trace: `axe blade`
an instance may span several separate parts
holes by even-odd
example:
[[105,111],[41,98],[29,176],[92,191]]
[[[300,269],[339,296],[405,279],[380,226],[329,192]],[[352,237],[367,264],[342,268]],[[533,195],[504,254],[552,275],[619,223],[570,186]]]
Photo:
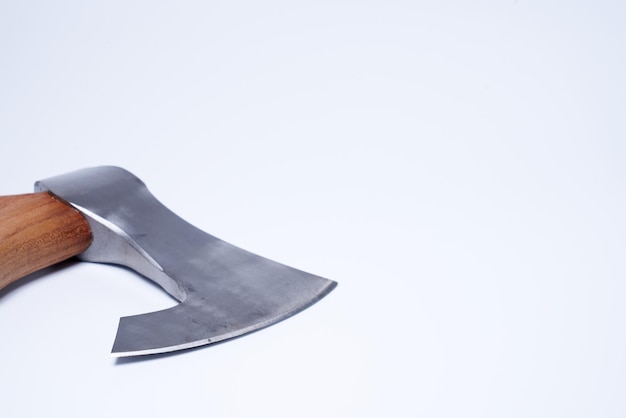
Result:
[[93,233],[93,243],[78,257],[86,261],[124,265],[153,280],[180,302],[177,306],[162,311],[121,318],[112,352],[113,357],[121,357],[169,352],[213,343],[242,335],[273,324],[289,317],[308,307],[326,295],[336,286],[336,282],[292,268],[241,249],[198,229],[171,212],[150,193],[144,183],[128,171],[117,167],[106,166],[85,169],[39,181],[35,185],[35,191],[49,191],[81,211],[89,223]]

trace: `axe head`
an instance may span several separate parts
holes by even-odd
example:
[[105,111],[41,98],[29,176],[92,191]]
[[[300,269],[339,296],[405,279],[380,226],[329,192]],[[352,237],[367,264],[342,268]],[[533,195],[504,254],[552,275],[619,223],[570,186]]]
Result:
[[204,345],[243,335],[278,322],[308,307],[329,293],[337,284],[333,281],[303,272],[248,252],[195,228],[169,210],[152,195],[141,180],[126,170],[116,167],[105,166],[85,169],[39,181],[35,185],[35,191],[49,191],[81,211],[91,226],[94,242],[78,257],[86,261],[118,264],[126,266],[154,281],[181,303],[176,306],[162,311],[121,318],[111,354],[116,357],[162,353]]

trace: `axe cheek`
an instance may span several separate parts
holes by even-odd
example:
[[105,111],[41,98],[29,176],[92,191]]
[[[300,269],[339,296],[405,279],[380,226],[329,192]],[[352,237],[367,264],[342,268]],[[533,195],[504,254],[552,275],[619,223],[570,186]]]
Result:
[[298,270],[246,251],[200,230],[179,217],[157,200],[148,190],[143,182],[127,171],[117,167],[94,167],[36,182],[37,191],[49,191],[79,210],[88,221],[94,238],[91,245],[79,255],[85,261],[121,264],[132,269],[154,281],[181,303],[173,308],[157,312],[121,318],[112,354],[117,357],[168,352],[216,342],[239,336],[270,325],[289,317],[315,303],[331,291],[337,284],[333,281]]

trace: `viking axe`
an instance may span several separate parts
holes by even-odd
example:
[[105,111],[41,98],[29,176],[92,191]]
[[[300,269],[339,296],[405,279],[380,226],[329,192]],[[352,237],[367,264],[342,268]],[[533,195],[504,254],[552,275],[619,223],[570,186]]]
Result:
[[121,318],[111,356],[120,357],[161,353],[201,346],[239,336],[273,324],[289,317],[310,306],[326,295],[336,286],[336,282],[289,267],[241,249],[196,228],[176,215],[157,200],[138,177],[119,167],[106,166],[83,169],[36,182],[35,193],[0,197],[0,289],[33,272],[74,256],[85,261],[116,264],[126,266],[154,281],[181,303],[166,310]]

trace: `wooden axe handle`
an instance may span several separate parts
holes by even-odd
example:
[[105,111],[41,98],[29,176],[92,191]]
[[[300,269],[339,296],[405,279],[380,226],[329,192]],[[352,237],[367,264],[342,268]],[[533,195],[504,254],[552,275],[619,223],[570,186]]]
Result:
[[91,230],[85,218],[73,207],[57,199],[47,192],[0,197],[0,289],[31,273],[79,254],[88,248],[92,239]]

